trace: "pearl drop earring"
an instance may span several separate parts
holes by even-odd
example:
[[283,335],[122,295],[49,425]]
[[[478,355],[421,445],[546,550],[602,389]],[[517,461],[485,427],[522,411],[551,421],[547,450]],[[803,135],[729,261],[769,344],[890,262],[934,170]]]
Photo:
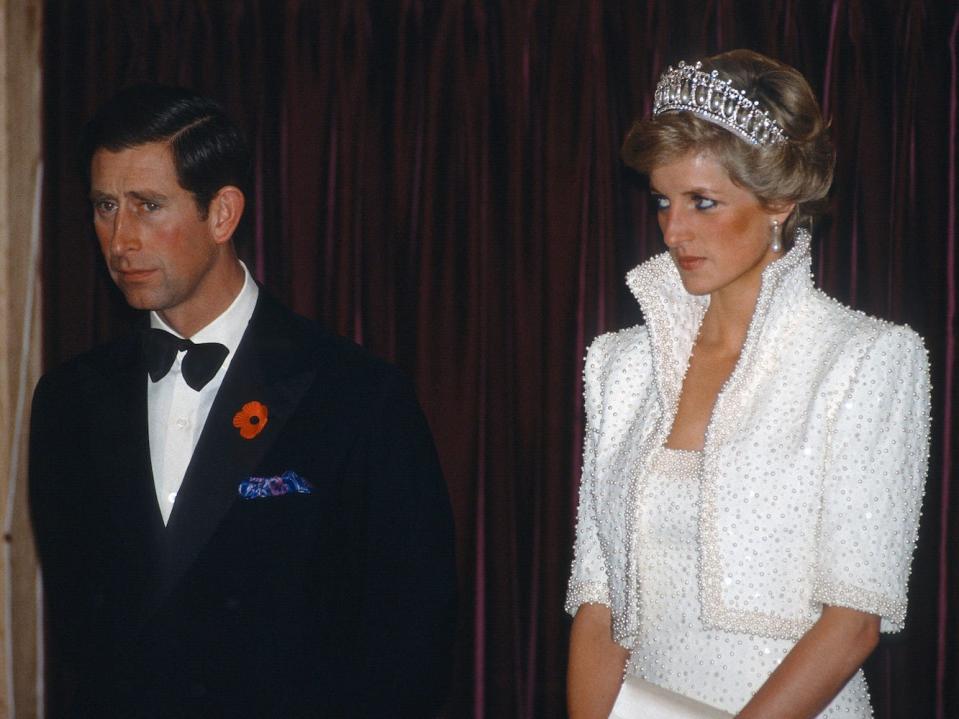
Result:
[[781,252],[783,248],[782,243],[782,230],[780,222],[774,219],[771,224],[770,247],[772,251],[777,253]]

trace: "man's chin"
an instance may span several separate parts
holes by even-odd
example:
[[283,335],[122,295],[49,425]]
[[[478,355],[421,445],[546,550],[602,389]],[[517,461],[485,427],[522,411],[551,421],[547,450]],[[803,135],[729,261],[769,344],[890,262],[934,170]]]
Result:
[[142,289],[119,287],[128,305],[133,309],[146,311],[163,309],[164,304],[160,298],[156,297],[155,293],[145,291]]

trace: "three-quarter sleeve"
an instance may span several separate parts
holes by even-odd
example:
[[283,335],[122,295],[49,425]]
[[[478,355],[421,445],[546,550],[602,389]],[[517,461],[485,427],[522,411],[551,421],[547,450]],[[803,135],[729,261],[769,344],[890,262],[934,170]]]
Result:
[[584,369],[584,398],[586,417],[582,476],[580,485],[574,546],[574,553],[565,606],[567,612],[574,616],[581,604],[592,603],[610,606],[610,597],[607,568],[600,541],[593,490],[596,466],[596,458],[602,401],[601,372],[601,359],[604,355],[603,344],[608,340],[608,336],[602,336],[593,341],[587,352]]
[[886,326],[862,352],[855,375],[839,405],[831,427],[818,541],[818,564],[813,597],[816,602],[852,608],[881,616],[881,631],[892,632],[902,629],[906,612],[908,578],[916,536],[928,460],[929,408],[929,379],[927,358],[921,339],[908,328]]

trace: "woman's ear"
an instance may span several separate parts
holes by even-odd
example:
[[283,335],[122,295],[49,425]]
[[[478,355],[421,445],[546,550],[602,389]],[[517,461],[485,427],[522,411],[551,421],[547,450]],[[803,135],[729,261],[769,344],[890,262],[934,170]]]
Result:
[[230,184],[221,188],[210,202],[207,219],[214,241],[218,244],[223,244],[231,239],[242,216],[245,205],[245,197],[240,189]]
[[767,207],[766,211],[769,216],[770,221],[777,220],[781,226],[785,224],[786,221],[794,211],[796,207],[796,203],[790,203],[788,204],[778,204]]

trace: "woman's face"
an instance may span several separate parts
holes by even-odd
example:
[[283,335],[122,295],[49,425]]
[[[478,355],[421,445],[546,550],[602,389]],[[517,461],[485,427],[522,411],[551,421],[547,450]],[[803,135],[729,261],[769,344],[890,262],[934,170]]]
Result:
[[771,212],[763,208],[753,193],[733,183],[725,169],[708,154],[689,153],[676,161],[656,167],[650,174],[650,184],[663,237],[687,291],[695,295],[747,291],[758,292],[762,270],[781,255],[770,250],[771,225],[774,218],[783,223],[790,212]]

